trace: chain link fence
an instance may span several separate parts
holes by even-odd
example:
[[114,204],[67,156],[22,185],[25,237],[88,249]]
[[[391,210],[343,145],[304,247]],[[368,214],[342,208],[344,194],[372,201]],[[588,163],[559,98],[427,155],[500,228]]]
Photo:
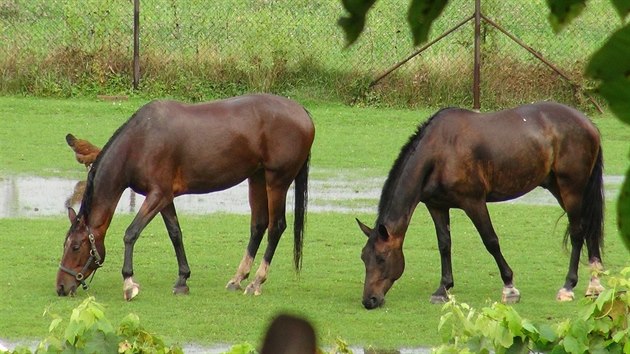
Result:
[[[346,49],[342,31],[335,21],[344,13],[339,0],[153,0],[140,3],[140,92],[157,96],[169,95],[194,101],[255,91],[269,91],[287,95],[299,95],[394,106],[443,105],[472,106],[473,22],[468,22],[404,64],[370,88],[370,83],[393,65],[414,53],[406,21],[407,1],[379,1],[369,15],[366,29],[355,45]],[[0,92],[70,96],[88,92],[114,94],[130,92],[133,79],[133,0],[0,0]],[[592,0],[582,15],[559,35],[553,33],[547,19],[548,9],[544,0],[520,1],[482,0],[482,14],[528,45],[559,68],[579,86],[589,86],[581,75],[588,57],[620,23],[608,0]],[[583,94],[487,21],[482,21],[481,107],[485,109],[544,99],[550,99],[585,106]],[[474,0],[451,0],[443,15],[433,25],[430,40],[448,31],[474,13]]]

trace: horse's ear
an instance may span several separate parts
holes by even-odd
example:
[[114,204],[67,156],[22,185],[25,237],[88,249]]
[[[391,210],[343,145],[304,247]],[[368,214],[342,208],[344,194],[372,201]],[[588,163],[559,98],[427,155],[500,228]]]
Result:
[[359,227],[364,234],[368,237],[369,237],[372,231],[372,229],[371,229],[356,218],[355,219],[359,226]]
[[379,224],[378,227],[378,233],[382,240],[385,241],[389,239],[389,233],[387,229],[383,224]]
[[76,219],[76,214],[75,210],[71,207],[68,207],[68,216],[71,223],[75,223],[74,222]]

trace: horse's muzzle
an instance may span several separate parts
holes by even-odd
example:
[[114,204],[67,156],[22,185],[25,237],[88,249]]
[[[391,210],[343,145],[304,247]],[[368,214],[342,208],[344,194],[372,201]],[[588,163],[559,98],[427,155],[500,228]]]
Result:
[[78,285],[78,283],[75,278],[66,273],[60,270],[57,275],[56,287],[56,291],[59,296],[69,296],[67,295],[73,296],[76,292]]
[[58,296],[69,296],[67,295],[73,296],[76,292],[76,285],[67,286],[62,284],[59,284],[57,287],[57,292]]
[[383,305],[384,303],[384,298],[378,298],[374,296],[371,296],[371,297],[363,299],[362,303],[366,309],[371,310],[369,309],[374,309]]

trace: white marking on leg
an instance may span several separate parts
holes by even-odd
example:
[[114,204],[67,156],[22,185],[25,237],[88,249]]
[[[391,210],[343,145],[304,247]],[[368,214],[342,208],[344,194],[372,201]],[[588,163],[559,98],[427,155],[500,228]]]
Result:
[[123,290],[123,294],[124,298],[126,301],[130,301],[138,295],[140,287],[138,283],[136,283],[133,279],[133,277],[129,277],[125,279],[124,278]]

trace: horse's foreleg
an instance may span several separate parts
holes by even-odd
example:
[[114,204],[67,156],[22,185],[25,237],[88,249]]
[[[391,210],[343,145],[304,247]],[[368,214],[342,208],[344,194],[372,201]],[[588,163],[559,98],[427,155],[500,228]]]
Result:
[[229,290],[242,290],[240,283],[249,277],[250,270],[262,240],[264,234],[268,227],[269,219],[267,196],[264,174],[260,173],[249,178],[249,201],[251,210],[250,235],[249,242],[242,259],[233,278],[228,283],[225,287]]
[[502,292],[502,303],[516,303],[520,301],[520,292],[513,286],[513,272],[501,252],[498,237],[493,227],[485,202],[481,201],[464,208],[464,210],[475,226],[481,237],[484,245],[487,250],[493,257],[499,269],[504,285]]
[[269,201],[269,216],[268,243],[261,263],[257,271],[254,280],[245,288],[245,294],[249,294],[260,295],[262,284],[267,280],[269,268],[279,241],[286,227],[285,211],[286,195],[287,188],[283,189],[272,189],[268,195]]
[[454,284],[452,273],[451,250],[450,218],[448,209],[439,209],[428,207],[429,211],[434,223],[436,231],[441,262],[441,279],[439,287],[432,295],[430,299],[431,303],[436,304],[443,303],[448,301],[448,290],[452,288]]
[[134,219],[125,232],[124,241],[125,247],[122,274],[124,280],[123,289],[123,295],[126,301],[132,300],[139,292],[140,285],[133,280],[133,250],[135,243],[143,230],[146,226],[160,210],[163,206],[169,202],[155,194],[149,194],[146,198]]
[[186,283],[188,278],[190,277],[190,270],[184,248],[181,230],[174,205],[171,201],[161,212],[162,217],[174,248],[178,264],[179,276],[173,288],[173,294],[189,294],[189,289]]

